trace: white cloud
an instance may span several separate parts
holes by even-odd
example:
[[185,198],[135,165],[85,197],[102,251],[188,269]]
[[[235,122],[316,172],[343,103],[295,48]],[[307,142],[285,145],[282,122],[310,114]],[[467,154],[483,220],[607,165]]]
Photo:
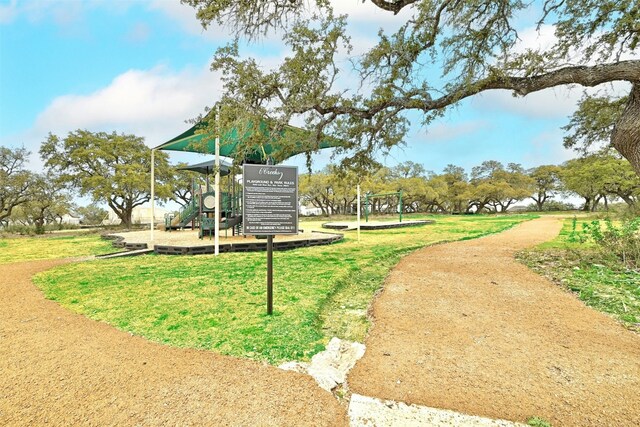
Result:
[[540,50],[545,51],[551,48],[556,43],[557,39],[555,35],[555,26],[544,24],[539,29],[536,27],[530,27],[518,32],[519,39],[514,50],[518,53],[523,53],[527,50],[533,50],[535,51]]
[[575,111],[577,102],[580,98],[583,91],[579,88],[557,87],[537,92],[530,94],[525,97],[514,97],[511,91],[501,90],[495,90],[484,92],[476,96],[472,101],[472,105],[480,111],[493,112],[499,111],[534,118],[551,118],[566,117],[570,115]]
[[522,154],[522,161],[526,167],[532,167],[547,164],[553,164],[558,165],[568,160],[578,157],[577,153],[572,150],[564,148],[562,144],[563,131],[559,129],[553,129],[541,133],[534,137],[527,146],[528,149]]
[[17,4],[17,0],[12,0],[7,4],[0,5],[0,24],[6,24],[11,23],[15,19],[18,14]]
[[427,143],[440,143],[455,140],[463,136],[472,134],[489,126],[488,122],[480,120],[475,120],[453,124],[443,123],[432,125],[421,131],[415,137]]
[[631,85],[627,82],[614,82],[601,85],[597,87],[584,89],[580,86],[559,86],[532,93],[524,97],[514,97],[511,91],[503,90],[493,90],[484,92],[475,96],[471,101],[471,105],[478,110],[484,112],[505,112],[516,115],[520,115],[531,118],[544,119],[564,118],[573,114],[577,107],[577,103],[585,90],[589,94],[594,94],[603,89],[608,93],[615,96],[622,96],[629,92]]
[[150,38],[151,30],[148,25],[142,22],[138,22],[133,26],[125,36],[126,40],[133,43],[143,43],[145,42]]
[[218,76],[207,69],[187,69],[177,72],[170,71],[163,67],[157,67],[150,70],[130,70],[118,76],[106,87],[86,95],[70,94],[55,98],[43,112],[38,116],[34,126],[25,136],[24,142],[32,151],[36,151],[39,144],[49,132],[61,135],[79,128],[95,131],[114,131],[131,133],[145,137],[147,145],[155,146],[173,137],[187,129],[190,125],[184,122],[203,112],[205,107],[213,105],[220,93],[221,85]]
[[[379,8],[369,2],[364,3],[360,0],[331,0],[336,15],[349,14],[348,22],[354,31],[354,51],[359,52],[363,51],[358,42],[364,41],[365,35],[358,35],[358,28],[365,29],[367,33],[373,28],[383,27],[388,31],[393,30],[405,23],[413,8],[408,6],[397,15]],[[204,30],[200,22],[196,17],[196,10],[190,6],[181,3],[177,1],[153,0],[149,6],[150,10],[159,11],[179,24],[183,30],[190,34],[199,36],[211,40],[225,40],[230,38],[233,33],[232,28],[219,25],[213,21],[208,29]],[[272,32],[267,39],[262,40],[257,44],[272,43],[276,40],[281,40],[281,35]],[[365,46],[373,46],[378,39],[367,36]],[[281,45],[275,43],[276,47]]]
[[345,14],[349,15],[349,20],[353,22],[364,23],[380,26],[386,26],[392,24],[403,25],[414,10],[412,6],[406,7],[399,12],[396,16],[391,12],[383,10],[373,4],[369,1],[355,0],[332,0],[331,2],[336,14]]
[[202,37],[209,40],[222,40],[229,39],[230,31],[221,27],[213,22],[206,31],[202,26],[201,23],[196,17],[196,9],[188,5],[180,3],[179,1],[155,0],[150,2],[149,9],[163,13],[167,17],[177,22],[186,33]]
[[86,10],[93,7],[99,6],[112,8],[111,3],[126,3],[124,2],[107,2],[99,0],[85,1],[44,0],[35,0],[19,2],[16,0],[12,0],[8,5],[0,6],[0,23],[9,23],[14,21],[18,16],[23,15],[30,23],[38,23],[49,19],[61,27],[63,27],[81,20]]

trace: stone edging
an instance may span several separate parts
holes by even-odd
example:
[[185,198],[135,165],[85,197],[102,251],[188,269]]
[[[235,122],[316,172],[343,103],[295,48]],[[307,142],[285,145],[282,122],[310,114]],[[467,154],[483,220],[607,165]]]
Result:
[[[335,233],[317,232],[313,232],[318,234],[327,235],[319,238],[297,240],[281,241],[273,241],[274,250],[288,250],[307,247],[330,244],[342,240],[344,235]],[[154,253],[164,255],[188,255],[213,254],[215,250],[214,245],[184,246],[162,245],[154,245]],[[265,251],[267,247],[267,241],[251,241],[253,242],[228,243],[219,245],[219,252],[242,252]],[[117,248],[121,248],[131,251],[145,249],[149,248],[146,243],[126,243],[125,237],[111,234],[100,236],[104,239],[113,241],[112,245]]]
[[[274,250],[288,250],[306,247],[330,244],[341,240],[345,237],[341,234],[318,233],[321,234],[328,234],[328,237],[324,237],[316,239],[310,239],[286,241],[273,241]],[[196,246],[184,246],[154,245],[154,252],[157,254],[172,255],[189,255],[210,254],[214,254],[214,245]],[[255,241],[250,242],[219,244],[219,253],[228,252],[242,252],[265,251],[267,247],[267,241]]]

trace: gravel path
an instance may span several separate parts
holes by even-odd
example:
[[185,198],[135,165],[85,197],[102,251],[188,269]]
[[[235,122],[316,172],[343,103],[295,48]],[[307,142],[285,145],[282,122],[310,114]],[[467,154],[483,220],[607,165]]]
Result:
[[387,278],[383,291],[373,304],[374,325],[366,342],[367,352],[347,377],[352,391],[362,395],[451,410],[487,417],[523,421],[532,416],[541,417],[561,426],[640,426],[640,336],[626,330],[610,318],[587,307],[574,296],[535,274],[512,259],[515,251],[553,238],[559,232],[560,224],[556,219],[546,218],[525,223],[507,232],[479,239],[429,247],[405,257]]
[[[383,291],[373,305],[374,326],[366,342],[367,350],[347,379],[352,391],[360,395],[457,411],[485,417],[522,421],[536,415],[559,425],[628,426],[640,424],[640,338],[513,260],[514,251],[553,238],[560,229],[559,221],[548,218],[525,223],[505,233],[474,240],[425,248],[403,259],[388,277]],[[155,344],[72,313],[43,297],[30,281],[32,275],[58,264],[62,261],[41,261],[0,266],[0,425],[296,425],[346,425],[347,413],[331,394],[318,388],[311,377],[209,352],[174,348]]]
[[29,279],[34,274],[57,265],[60,260],[0,265],[0,425],[215,425],[292,425],[345,425],[347,421],[345,410],[330,393],[320,389],[311,377],[246,360],[223,356],[210,352],[173,348],[152,343],[116,330],[112,327],[69,312],[53,302],[45,300]]

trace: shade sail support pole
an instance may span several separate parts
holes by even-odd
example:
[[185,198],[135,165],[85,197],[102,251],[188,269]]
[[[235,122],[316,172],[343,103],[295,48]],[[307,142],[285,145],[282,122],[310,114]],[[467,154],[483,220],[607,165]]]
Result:
[[215,150],[215,176],[214,183],[215,201],[214,238],[214,252],[215,256],[219,256],[219,245],[220,223],[220,200],[221,196],[220,191],[220,132],[219,119],[220,109],[218,105],[216,113],[216,127]]
[[357,241],[360,242],[361,221],[361,205],[360,201],[361,197],[361,191],[359,183],[357,186]]
[[150,236],[151,244],[153,247],[154,240],[155,218],[155,149],[151,149],[151,196],[150,194],[151,207]]

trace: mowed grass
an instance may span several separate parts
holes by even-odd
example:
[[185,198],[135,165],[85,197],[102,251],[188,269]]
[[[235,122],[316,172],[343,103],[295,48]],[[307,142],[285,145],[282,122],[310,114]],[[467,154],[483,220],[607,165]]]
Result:
[[[533,216],[455,216],[419,217],[436,220],[435,224],[388,230],[363,231],[359,243],[355,231],[346,232],[344,241],[335,244],[274,253],[274,315],[266,315],[266,256],[264,252],[222,254],[218,256],[147,256],[86,262],[62,266],[38,275],[35,280],[47,296],[74,311],[111,324],[122,330],[159,342],[176,346],[209,349],[225,354],[267,361],[276,364],[286,360],[306,360],[322,349],[332,336],[363,341],[368,326],[366,312],[375,292],[379,289],[389,271],[403,255],[425,246],[439,242],[470,238],[501,231]],[[320,229],[320,221],[300,223],[303,229]]]
[[[560,235],[552,241],[544,243],[535,248],[518,253],[518,258],[535,271],[576,294],[586,304],[611,316],[630,329],[640,332],[640,273],[626,268],[623,264],[602,256],[595,244],[589,241],[584,243],[572,242],[570,238],[573,228],[572,219],[565,219]],[[576,232],[581,232],[583,223],[591,222],[588,218],[577,220]]]
[[79,234],[75,235],[55,236],[49,235],[38,237],[2,238],[0,241],[0,264],[4,264],[16,262],[38,260],[62,258],[104,254],[117,251],[112,245],[112,241],[107,241],[103,239],[97,234]]

